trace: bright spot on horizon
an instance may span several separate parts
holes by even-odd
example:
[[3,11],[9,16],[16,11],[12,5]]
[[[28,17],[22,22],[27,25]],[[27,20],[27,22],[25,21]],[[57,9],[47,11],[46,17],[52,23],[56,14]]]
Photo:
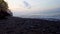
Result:
[[[56,8],[60,7],[60,0],[4,0],[8,3],[9,9],[14,10],[23,10],[23,11],[28,9],[29,8],[25,8],[23,7],[27,5],[27,4],[31,5],[31,8],[28,10],[35,11],[44,10]],[[24,6],[24,1],[26,1],[25,4]],[[27,2],[29,3],[26,3]]]

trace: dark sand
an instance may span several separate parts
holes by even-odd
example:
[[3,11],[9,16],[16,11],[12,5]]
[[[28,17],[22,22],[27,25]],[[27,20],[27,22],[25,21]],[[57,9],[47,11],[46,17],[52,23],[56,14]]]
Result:
[[23,18],[14,17],[10,17],[7,19],[0,20],[0,34],[60,34],[60,21],[50,21],[42,19],[35,19]]

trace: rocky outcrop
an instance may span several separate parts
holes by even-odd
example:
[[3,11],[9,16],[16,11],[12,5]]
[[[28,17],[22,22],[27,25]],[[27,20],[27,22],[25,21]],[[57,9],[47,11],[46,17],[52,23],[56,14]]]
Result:
[[8,9],[8,5],[4,0],[0,0],[0,19],[4,18],[8,16],[12,16],[12,12]]

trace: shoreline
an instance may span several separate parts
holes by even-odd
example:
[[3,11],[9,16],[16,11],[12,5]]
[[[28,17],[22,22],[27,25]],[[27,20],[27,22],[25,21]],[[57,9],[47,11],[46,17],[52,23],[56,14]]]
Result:
[[56,34],[60,33],[60,21],[52,21],[41,19],[35,19],[25,18],[13,17],[8,17],[8,19],[2,20],[0,20],[0,34]]

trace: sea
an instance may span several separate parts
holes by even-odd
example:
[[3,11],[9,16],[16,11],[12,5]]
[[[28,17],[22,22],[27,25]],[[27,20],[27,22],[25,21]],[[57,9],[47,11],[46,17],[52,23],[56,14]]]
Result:
[[48,11],[12,11],[13,15],[13,16],[17,17],[26,18],[30,18],[41,19],[52,20],[56,20],[54,21],[60,20],[60,10],[51,10],[53,11],[50,10]]

